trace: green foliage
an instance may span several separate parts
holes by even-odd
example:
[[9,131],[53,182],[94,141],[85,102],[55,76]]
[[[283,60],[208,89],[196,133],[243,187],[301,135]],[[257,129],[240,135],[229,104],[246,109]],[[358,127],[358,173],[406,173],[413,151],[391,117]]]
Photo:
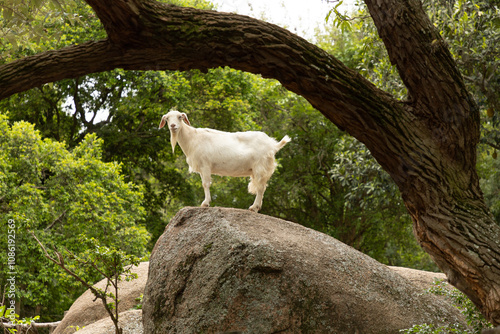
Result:
[[163,0],[162,2],[184,7],[194,7],[194,8],[211,10],[215,9],[215,7],[213,3],[209,1],[205,0]]
[[[60,316],[81,291],[68,276],[56,270],[53,265],[47,265],[42,253],[27,232],[30,228],[49,243],[63,247],[75,253],[85,252],[87,248],[82,242],[82,236],[99,240],[102,244],[139,256],[145,256],[149,236],[143,225],[144,209],[141,205],[144,196],[134,184],[125,182],[119,163],[102,163],[102,141],[94,135],[89,135],[71,151],[66,150],[65,144],[48,139],[43,139],[30,123],[19,122],[9,125],[6,117],[0,114],[0,208],[5,226],[8,221],[14,221],[16,230],[16,298],[22,302],[22,313],[28,315],[37,310],[49,320]],[[9,269],[2,267],[0,274],[0,282],[3,290]],[[7,245],[7,228],[3,227],[0,235],[1,245]],[[1,263],[7,263],[7,255],[4,251],[0,256]],[[94,280],[101,279],[95,275]]]
[[402,330],[400,332],[409,334],[413,333],[418,334],[437,334],[441,333],[445,334],[452,333],[474,333],[480,334],[483,329],[489,328],[493,327],[484,317],[470,299],[466,297],[463,293],[449,285],[449,284],[442,280],[436,280],[433,287],[431,287],[428,291],[433,294],[445,296],[450,299],[454,306],[459,309],[464,316],[467,322],[468,328],[466,328],[462,325],[457,323],[443,326],[436,326],[432,324],[427,324],[415,325],[408,329]]
[[[131,180],[144,186],[144,206],[148,214],[146,221],[147,227],[156,239],[161,234],[168,219],[183,205],[193,205],[198,203],[197,194],[193,188],[198,186],[197,181],[185,177],[168,151],[161,149],[169,146],[169,133],[157,131],[160,116],[175,106],[187,111],[196,120],[199,112],[212,117],[207,126],[225,129],[250,128],[245,117],[237,118],[248,106],[238,94],[249,94],[250,88],[233,83],[241,80],[242,74],[236,71],[215,69],[205,76],[196,71],[184,73],[146,72],[127,72],[120,70],[95,74],[73,80],[65,80],[22,93],[0,102],[0,109],[9,110],[10,118],[14,121],[26,120],[35,124],[43,137],[66,141],[71,148],[77,146],[87,134],[94,133],[104,140],[103,157],[104,161],[118,161],[122,163],[122,172]],[[64,38],[53,41],[50,47],[57,48],[91,38],[103,37],[103,29],[88,7],[79,5],[76,9],[91,31],[82,25],[70,25],[62,22],[57,27]],[[169,1],[179,5],[192,5],[208,9],[213,7],[208,1]],[[165,202],[169,204],[169,210],[165,211]],[[213,110],[223,110],[214,114]],[[24,50],[26,56],[30,53]]]
[[[90,282],[95,277],[103,277],[108,279],[106,290],[112,285],[110,280],[116,278],[120,280],[130,281],[137,278],[137,274],[131,273],[132,265],[138,265],[143,258],[126,252],[122,250],[102,245],[97,239],[80,236],[80,242],[84,250],[77,255],[65,248],[59,252],[67,261],[64,262],[65,267],[84,280]],[[105,290],[97,290],[101,292],[109,293]]]
[[481,188],[484,193],[484,197],[487,204],[495,218],[496,222],[500,224],[500,171],[500,159],[494,157],[483,152],[483,153],[479,155],[478,164],[478,172],[481,178],[480,181]]
[[475,333],[480,333],[484,329],[493,327],[484,317],[480,312],[478,308],[474,305],[470,299],[458,290],[449,286],[449,284],[442,280],[436,280],[433,287],[428,291],[438,295],[443,295],[451,299],[453,303],[460,311],[464,315],[466,319],[467,323]]
[[463,334],[468,333],[472,333],[468,329],[464,329],[462,325],[458,324],[439,326],[432,324],[421,324],[419,325],[415,325],[408,329],[400,330],[401,333],[412,334],[444,334],[461,333]]
[[342,33],[343,32],[347,32],[352,30],[352,27],[350,21],[353,20],[344,13],[341,13],[339,9],[343,4],[343,0],[339,0],[341,1],[335,1],[335,5],[332,8],[328,13],[325,19],[325,21],[327,21],[331,18],[333,13],[333,15],[332,22],[335,27],[340,29]]
[[[8,0],[0,2],[0,63],[8,62],[18,58],[71,44],[80,43],[84,41],[101,38],[105,36],[98,20],[92,19],[95,15],[84,1],[37,0],[27,1],[16,1]],[[66,32],[67,30],[76,31],[85,31],[86,36],[83,40],[73,37],[69,38]]]
[[132,308],[137,309],[142,309],[143,303],[143,294],[141,294],[140,297],[138,297],[134,300],[138,303]]

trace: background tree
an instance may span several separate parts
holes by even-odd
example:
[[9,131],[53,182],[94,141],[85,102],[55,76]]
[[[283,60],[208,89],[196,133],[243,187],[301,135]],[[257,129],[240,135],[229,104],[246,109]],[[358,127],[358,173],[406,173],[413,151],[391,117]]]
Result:
[[[36,242],[28,233],[28,229],[34,230],[39,237],[47,243],[79,254],[87,249],[83,240],[92,238],[99,240],[102,245],[119,249],[128,254],[142,257],[146,255],[146,246],[149,240],[149,235],[142,224],[144,210],[141,204],[143,196],[139,188],[124,180],[119,163],[105,163],[101,161],[101,140],[94,135],[89,135],[69,153],[64,144],[43,138],[28,122],[18,122],[9,127],[6,116],[0,115],[0,210],[5,221],[12,219],[16,226],[16,286],[21,315],[43,314],[43,320],[52,320],[59,317],[83,291],[69,276],[59,271],[54,265],[48,264]],[[1,295],[10,275],[8,266],[2,266],[0,274]],[[0,236],[2,245],[7,244],[7,234],[3,232]],[[7,263],[7,255],[5,251],[0,256],[1,263]],[[102,277],[94,273],[88,279],[96,281]]]

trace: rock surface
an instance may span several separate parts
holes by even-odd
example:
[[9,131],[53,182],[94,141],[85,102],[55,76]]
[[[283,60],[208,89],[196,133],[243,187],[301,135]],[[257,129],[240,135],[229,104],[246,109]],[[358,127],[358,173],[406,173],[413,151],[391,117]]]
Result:
[[[437,280],[442,280],[446,281],[446,275],[443,273],[436,273],[419,270],[401,267],[388,266],[389,268],[403,277],[407,279],[417,287],[423,291],[427,290],[432,287],[433,287],[433,283]],[[450,289],[454,287],[450,287]]]
[[[130,310],[119,314],[119,325],[123,330],[123,334],[143,334],[142,317],[142,310]],[[82,329],[77,332],[77,334],[115,334],[115,327],[110,317],[108,317],[86,326]]]
[[151,256],[149,274],[144,294],[143,309],[144,332],[149,334],[242,332],[247,333],[398,333],[399,329],[408,328],[415,324],[430,323],[439,324],[464,321],[459,312],[441,297],[422,292],[422,287],[380,263],[331,237],[293,223],[243,210],[216,208],[183,208],[172,220],[156,244]]
[[[88,289],[75,301],[53,333],[54,334],[70,334],[76,332],[76,326],[81,327],[86,326],[104,318],[110,318],[104,307],[100,299],[94,301],[95,297]],[[120,298],[119,311],[122,312],[127,311],[138,303],[136,300],[143,293],[147,278],[149,262],[142,262],[131,271],[138,274],[138,278],[130,281],[121,281],[119,284],[119,300]],[[106,282],[104,279],[95,285],[104,290]]]

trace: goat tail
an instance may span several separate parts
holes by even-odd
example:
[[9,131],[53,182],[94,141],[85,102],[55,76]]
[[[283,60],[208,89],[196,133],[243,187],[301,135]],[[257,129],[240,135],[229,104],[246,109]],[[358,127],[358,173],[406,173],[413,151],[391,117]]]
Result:
[[282,149],[285,145],[291,141],[291,138],[287,135],[285,135],[281,141],[277,143],[276,150],[276,152]]

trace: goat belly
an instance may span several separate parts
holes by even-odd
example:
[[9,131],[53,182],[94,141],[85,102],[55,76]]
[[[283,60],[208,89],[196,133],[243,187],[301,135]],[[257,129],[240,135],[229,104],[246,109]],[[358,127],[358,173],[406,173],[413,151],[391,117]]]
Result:
[[229,160],[218,162],[213,164],[212,167],[211,173],[223,176],[244,177],[252,175],[252,171],[251,167],[246,164],[242,165],[239,164],[235,161],[233,161]]

